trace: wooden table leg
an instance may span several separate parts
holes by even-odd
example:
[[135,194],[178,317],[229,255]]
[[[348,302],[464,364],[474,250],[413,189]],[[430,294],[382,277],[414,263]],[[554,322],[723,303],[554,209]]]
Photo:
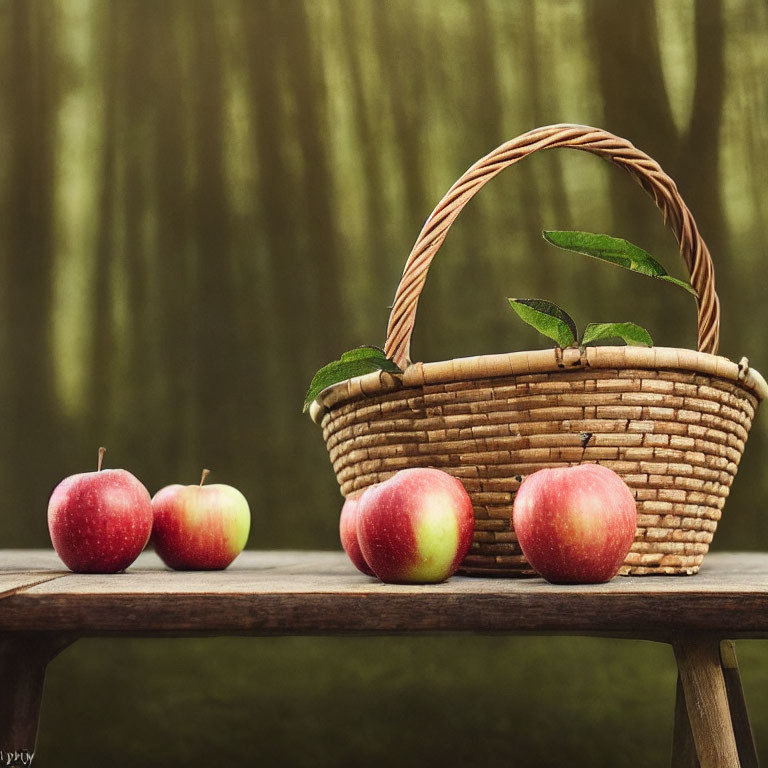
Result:
[[[688,635],[676,639],[673,644],[690,730],[699,764],[703,768],[740,768],[738,752],[733,729],[725,680],[721,663],[719,639],[703,636]],[[684,735],[679,735],[676,740],[676,746],[684,745]],[[673,765],[679,765],[674,762],[678,755],[673,755]]]
[[671,768],[700,768],[686,707],[685,695],[681,678],[678,673],[675,709]]
[[30,765],[34,755],[46,667],[48,662],[72,642],[75,638],[60,636],[19,635],[15,636],[0,636],[0,745],[1,765]]
[[758,768],[759,763],[743,691],[735,649],[735,643],[731,640],[723,640],[720,645],[721,664],[723,672],[733,728],[736,741],[741,768]]

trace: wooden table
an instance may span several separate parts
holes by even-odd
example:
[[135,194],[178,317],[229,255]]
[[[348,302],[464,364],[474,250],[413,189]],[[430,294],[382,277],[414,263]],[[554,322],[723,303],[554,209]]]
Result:
[[28,765],[33,757],[46,663],[80,636],[163,636],[373,634],[476,632],[584,635],[639,638],[671,643],[679,668],[672,765],[723,768],[758,765],[742,691],[733,641],[741,637],[768,637],[768,554],[710,553],[699,576],[618,578],[605,585],[555,586],[538,579],[488,579],[455,577],[445,584],[421,586],[390,586],[356,573],[341,552],[245,552],[227,571],[202,573],[166,571],[155,555],[146,552],[126,573],[111,575],[80,575],[67,572],[51,551],[0,550],[0,765]]

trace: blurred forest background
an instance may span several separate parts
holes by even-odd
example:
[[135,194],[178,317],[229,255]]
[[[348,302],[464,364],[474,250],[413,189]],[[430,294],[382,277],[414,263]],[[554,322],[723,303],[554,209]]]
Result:
[[[300,410],[313,371],[352,346],[383,343],[388,309],[409,248],[433,206],[467,166],[502,142],[540,124],[579,122],[606,127],[652,155],[676,181],[713,253],[723,311],[721,353],[768,373],[768,308],[761,272],[768,256],[768,5],[762,0],[522,0],[0,0],[0,546],[49,546],[44,509],[53,486],[66,475],[95,468],[97,445],[108,446],[107,465],[131,469],[153,492],[169,482],[195,482],[203,465],[247,495],[254,513],[250,547],[336,548],[340,498],[319,431]],[[197,765],[201,760],[222,765],[470,765],[475,764],[628,766],[665,764],[671,742],[674,667],[669,650],[641,643],[460,637],[444,638],[160,641],[83,640],[51,666],[39,748],[39,765]],[[695,347],[695,305],[683,292],[550,248],[541,239],[542,228],[576,228],[628,237],[682,276],[676,245],[650,200],[623,174],[592,156],[556,150],[529,158],[488,185],[456,223],[430,274],[416,326],[413,356],[428,360],[544,346],[540,338],[514,318],[505,296],[545,297],[566,307],[580,323],[628,319],[648,327],[658,345]],[[766,446],[768,419],[758,416],[714,549],[768,549]],[[744,643],[741,662],[758,742],[768,760],[768,643]]]

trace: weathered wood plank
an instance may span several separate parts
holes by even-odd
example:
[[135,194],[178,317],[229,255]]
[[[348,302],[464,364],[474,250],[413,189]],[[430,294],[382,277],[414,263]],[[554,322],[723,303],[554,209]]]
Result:
[[88,575],[30,570],[17,575],[42,580],[59,576],[57,583],[48,590],[60,593],[172,592],[206,593],[211,591],[260,592],[271,590],[307,592],[322,589],[357,592],[366,588],[373,592],[399,594],[437,589],[442,593],[463,594],[496,594],[521,593],[534,595],[555,594],[583,595],[600,594],[627,595],[702,594],[723,595],[748,593],[758,595],[768,592],[768,556],[760,557],[765,570],[734,569],[730,571],[717,567],[724,558],[713,554],[713,566],[695,577],[640,577],[618,578],[604,585],[548,585],[540,579],[492,579],[456,576],[444,584],[433,586],[405,585],[385,585],[358,573],[340,552],[281,553],[249,552],[243,554],[228,570],[209,572],[177,572],[166,569],[153,553],[145,553],[126,573],[106,575]]
[[[244,551],[227,570],[262,568],[303,567],[322,567],[324,562],[336,562],[343,553],[335,551],[275,550],[267,551]],[[0,573],[23,573],[27,572],[52,571],[58,574],[69,574],[70,572],[52,549],[0,549]],[[161,560],[151,551],[147,551],[128,569],[130,572],[138,570],[167,570]]]
[[40,572],[36,573],[0,573],[0,599],[4,598],[21,590],[53,579],[60,578],[60,576]]
[[[229,570],[218,572],[176,572],[166,569],[155,555],[147,552],[126,573],[109,575],[62,574],[54,553],[31,553],[36,565],[48,558],[51,580],[22,588],[0,600],[0,631],[47,630],[98,633],[114,632],[271,633],[454,631],[543,632],[631,634],[636,632],[665,639],[680,630],[719,632],[724,637],[768,634],[768,554],[711,554],[700,574],[694,577],[620,577],[605,585],[550,585],[539,579],[488,579],[457,576],[439,585],[386,585],[358,573],[340,552],[247,552],[242,554]],[[25,563],[17,554],[0,553],[0,567],[21,567]],[[27,575],[39,579],[47,573],[30,570]]]
[[69,574],[54,552],[46,550],[20,550],[0,550],[0,599],[31,586]]
[[[700,573],[695,576],[668,577],[664,576],[636,577],[618,577],[606,585],[569,586],[563,588],[570,591],[584,589],[631,593],[641,592],[645,593],[710,592],[765,592],[768,588],[768,553],[713,553],[708,555]],[[272,550],[274,551],[244,551],[223,574],[229,575],[245,571],[279,569],[287,575],[292,573],[315,572],[319,575],[337,573],[343,573],[354,576],[358,575],[341,551]],[[68,572],[52,550],[0,550],[0,574],[37,574],[43,572],[46,576],[75,575]],[[542,584],[541,579],[511,579],[466,577],[456,576],[448,583],[458,585],[475,585],[479,591],[492,590],[503,584]],[[156,571],[160,580],[176,573],[166,568],[153,552],[147,551],[119,578],[137,572]],[[211,576],[216,572],[198,573],[196,575]]]
[[[528,601],[521,595],[470,598],[458,595],[430,593],[373,596],[369,593],[290,592],[181,594],[167,593],[96,595],[40,595],[31,593],[16,594],[0,603],[0,631],[76,631],[89,634],[116,633],[285,634],[439,632],[501,632],[514,633],[615,634],[666,639],[677,629],[692,631],[714,628],[721,634],[742,637],[767,635],[766,621],[754,622],[736,611],[711,611],[704,605],[682,613],[680,600],[658,606],[640,606],[626,599],[606,600]],[[768,602],[763,601],[756,609],[768,613]]]
[[0,573],[13,573],[37,571],[50,571],[67,572],[66,568],[53,550],[3,549],[0,552]]
[[0,550],[0,600],[22,589],[69,574],[53,551],[45,550]]

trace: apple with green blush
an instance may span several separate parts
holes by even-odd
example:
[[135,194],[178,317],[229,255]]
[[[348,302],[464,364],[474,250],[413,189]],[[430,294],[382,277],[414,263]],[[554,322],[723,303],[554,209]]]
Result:
[[453,575],[469,549],[474,529],[474,514],[471,500],[460,480],[440,470],[429,468],[413,468],[399,471],[389,479],[366,490],[358,502],[357,519],[357,536],[362,554],[367,564],[382,581],[390,583],[439,583]]
[[153,523],[151,542],[164,563],[175,570],[220,570],[228,567],[244,548],[248,538],[251,517],[248,502],[241,492],[229,485],[218,484],[204,485],[210,470],[205,469],[198,485],[170,485],[158,491],[152,499]]

